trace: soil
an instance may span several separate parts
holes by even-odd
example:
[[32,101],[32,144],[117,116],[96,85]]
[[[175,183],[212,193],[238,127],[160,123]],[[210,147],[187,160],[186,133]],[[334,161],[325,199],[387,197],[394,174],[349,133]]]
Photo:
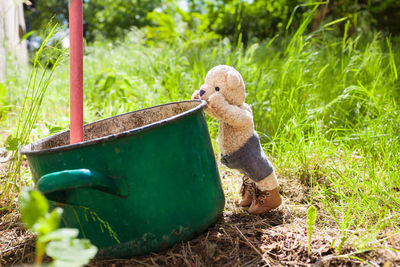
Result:
[[[119,259],[102,261],[92,260],[88,266],[108,266],[112,267],[133,266],[186,266],[190,267],[201,266],[361,266],[366,265],[390,267],[400,265],[400,253],[394,250],[400,250],[400,236],[385,238],[380,249],[357,254],[351,247],[343,247],[341,255],[336,255],[334,247],[335,242],[339,242],[340,230],[333,227],[327,216],[317,222],[313,231],[311,246],[311,254],[308,256],[308,241],[306,217],[308,191],[306,186],[293,177],[279,177],[284,203],[277,209],[261,216],[249,215],[245,209],[237,207],[236,203],[239,199],[238,192],[241,182],[241,176],[237,173],[220,167],[220,172],[226,195],[226,206],[222,217],[206,231],[191,241],[178,244],[172,248],[163,252],[142,257],[136,257],[129,259]],[[19,218],[16,200],[11,209],[0,209],[0,266],[13,266],[33,263],[35,250],[35,236],[25,229]],[[3,152],[0,156],[0,178],[4,178],[7,162],[6,156]]]

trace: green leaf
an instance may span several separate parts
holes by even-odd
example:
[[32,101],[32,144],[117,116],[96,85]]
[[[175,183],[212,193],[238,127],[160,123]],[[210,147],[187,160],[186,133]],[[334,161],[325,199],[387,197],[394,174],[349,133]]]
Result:
[[60,126],[53,126],[55,127],[51,127],[49,130],[49,134],[52,135],[59,132],[64,130],[66,128],[64,128]]
[[316,209],[312,204],[307,210],[307,221],[308,229],[313,229],[314,223],[315,225],[316,217]]
[[36,223],[42,218],[43,218],[48,211],[49,207],[47,202],[44,196],[40,192],[31,190],[26,190],[21,193],[20,198],[21,221],[31,230]]
[[8,105],[7,101],[6,88],[3,84],[0,83],[0,119],[8,109],[7,105]]
[[45,121],[44,123],[49,132],[49,135],[51,135],[61,131],[65,129],[64,128],[60,126],[57,126]]
[[27,33],[23,36],[21,38],[19,42],[19,45],[21,43],[30,36],[36,33],[36,31],[31,31]]
[[1,82],[0,84],[0,105],[3,105],[6,101],[6,88]]
[[59,267],[64,266],[83,266],[89,262],[96,254],[98,250],[96,246],[92,245],[89,240],[83,239],[61,239],[63,240],[53,241],[48,244],[46,248],[46,254],[53,258],[53,262],[51,266],[55,266]]
[[39,238],[39,242],[43,242],[43,243],[52,241],[56,241],[66,239],[70,239],[75,238],[77,237],[79,233],[78,229],[70,228],[62,228],[53,231]]
[[7,150],[10,151],[14,151],[18,150],[19,144],[19,139],[16,137],[14,137],[11,135],[10,134],[6,140],[4,145]]
[[322,26],[324,28],[326,28],[335,24],[343,21],[349,19],[346,17],[342,17],[342,18],[332,21]]
[[53,231],[58,228],[60,220],[63,210],[60,208],[56,208],[49,214],[48,212],[44,217],[40,218],[38,222],[34,225],[33,226],[33,231],[38,233],[42,236],[47,234]]

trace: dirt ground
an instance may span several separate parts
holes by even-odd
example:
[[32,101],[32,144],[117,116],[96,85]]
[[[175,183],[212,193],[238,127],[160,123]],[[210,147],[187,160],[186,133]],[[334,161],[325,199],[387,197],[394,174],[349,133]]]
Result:
[[[306,224],[307,196],[307,187],[292,177],[279,177],[284,203],[280,208],[261,216],[250,215],[243,209],[236,206],[239,196],[238,192],[241,184],[241,178],[239,174],[220,167],[221,176],[226,196],[226,206],[222,217],[206,231],[191,241],[178,244],[172,248],[163,252],[143,257],[136,257],[129,259],[119,259],[103,261],[92,260],[88,266],[108,266],[112,267],[133,266],[186,266],[190,267],[201,266],[364,266],[400,266],[400,253],[387,248],[400,250],[400,236],[388,238],[382,245],[382,249],[356,254],[351,247],[344,247],[341,256],[336,255],[333,243],[339,239],[340,230],[329,225],[329,217],[324,218],[324,223],[317,223],[313,232],[311,247],[311,256],[307,254],[308,240]],[[33,234],[26,230],[19,219],[19,213],[15,203],[12,209],[0,209],[0,266],[13,266],[33,263],[34,257],[35,238]],[[7,161],[3,153],[0,157],[0,177],[4,178]]]

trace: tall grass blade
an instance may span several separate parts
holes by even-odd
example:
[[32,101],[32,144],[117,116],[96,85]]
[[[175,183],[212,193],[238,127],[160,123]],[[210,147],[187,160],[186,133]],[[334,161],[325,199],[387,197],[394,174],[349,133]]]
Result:
[[52,50],[50,42],[50,38],[54,36],[58,28],[57,24],[51,25],[50,30],[47,35],[35,56],[33,63],[32,71],[30,77],[26,90],[20,115],[18,120],[17,129],[15,135],[9,137],[8,142],[12,154],[8,165],[6,179],[0,193],[0,203],[2,203],[2,208],[9,208],[14,202],[14,200],[19,193],[22,186],[21,169],[22,161],[23,159],[18,150],[29,142],[30,135],[35,126],[41,106],[47,90],[54,77],[55,70],[63,59],[63,54],[57,54],[52,66],[50,66],[50,58],[46,61],[44,66],[40,61],[45,48],[48,52]]

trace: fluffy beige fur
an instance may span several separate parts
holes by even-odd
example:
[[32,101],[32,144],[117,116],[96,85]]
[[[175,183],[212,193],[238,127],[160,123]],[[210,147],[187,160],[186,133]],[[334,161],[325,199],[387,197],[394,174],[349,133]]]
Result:
[[[250,106],[245,103],[245,84],[239,72],[232,67],[225,65],[219,65],[214,67],[207,73],[204,84],[201,86],[200,90],[196,90],[192,95],[192,99],[202,99],[207,101],[207,105],[205,109],[206,113],[215,118],[220,122],[218,135],[221,154],[228,155],[236,151],[245,144],[254,133],[254,125],[252,112]],[[256,184],[261,191],[275,189],[278,185],[275,172],[273,173]],[[202,90],[202,95],[199,94]]]

